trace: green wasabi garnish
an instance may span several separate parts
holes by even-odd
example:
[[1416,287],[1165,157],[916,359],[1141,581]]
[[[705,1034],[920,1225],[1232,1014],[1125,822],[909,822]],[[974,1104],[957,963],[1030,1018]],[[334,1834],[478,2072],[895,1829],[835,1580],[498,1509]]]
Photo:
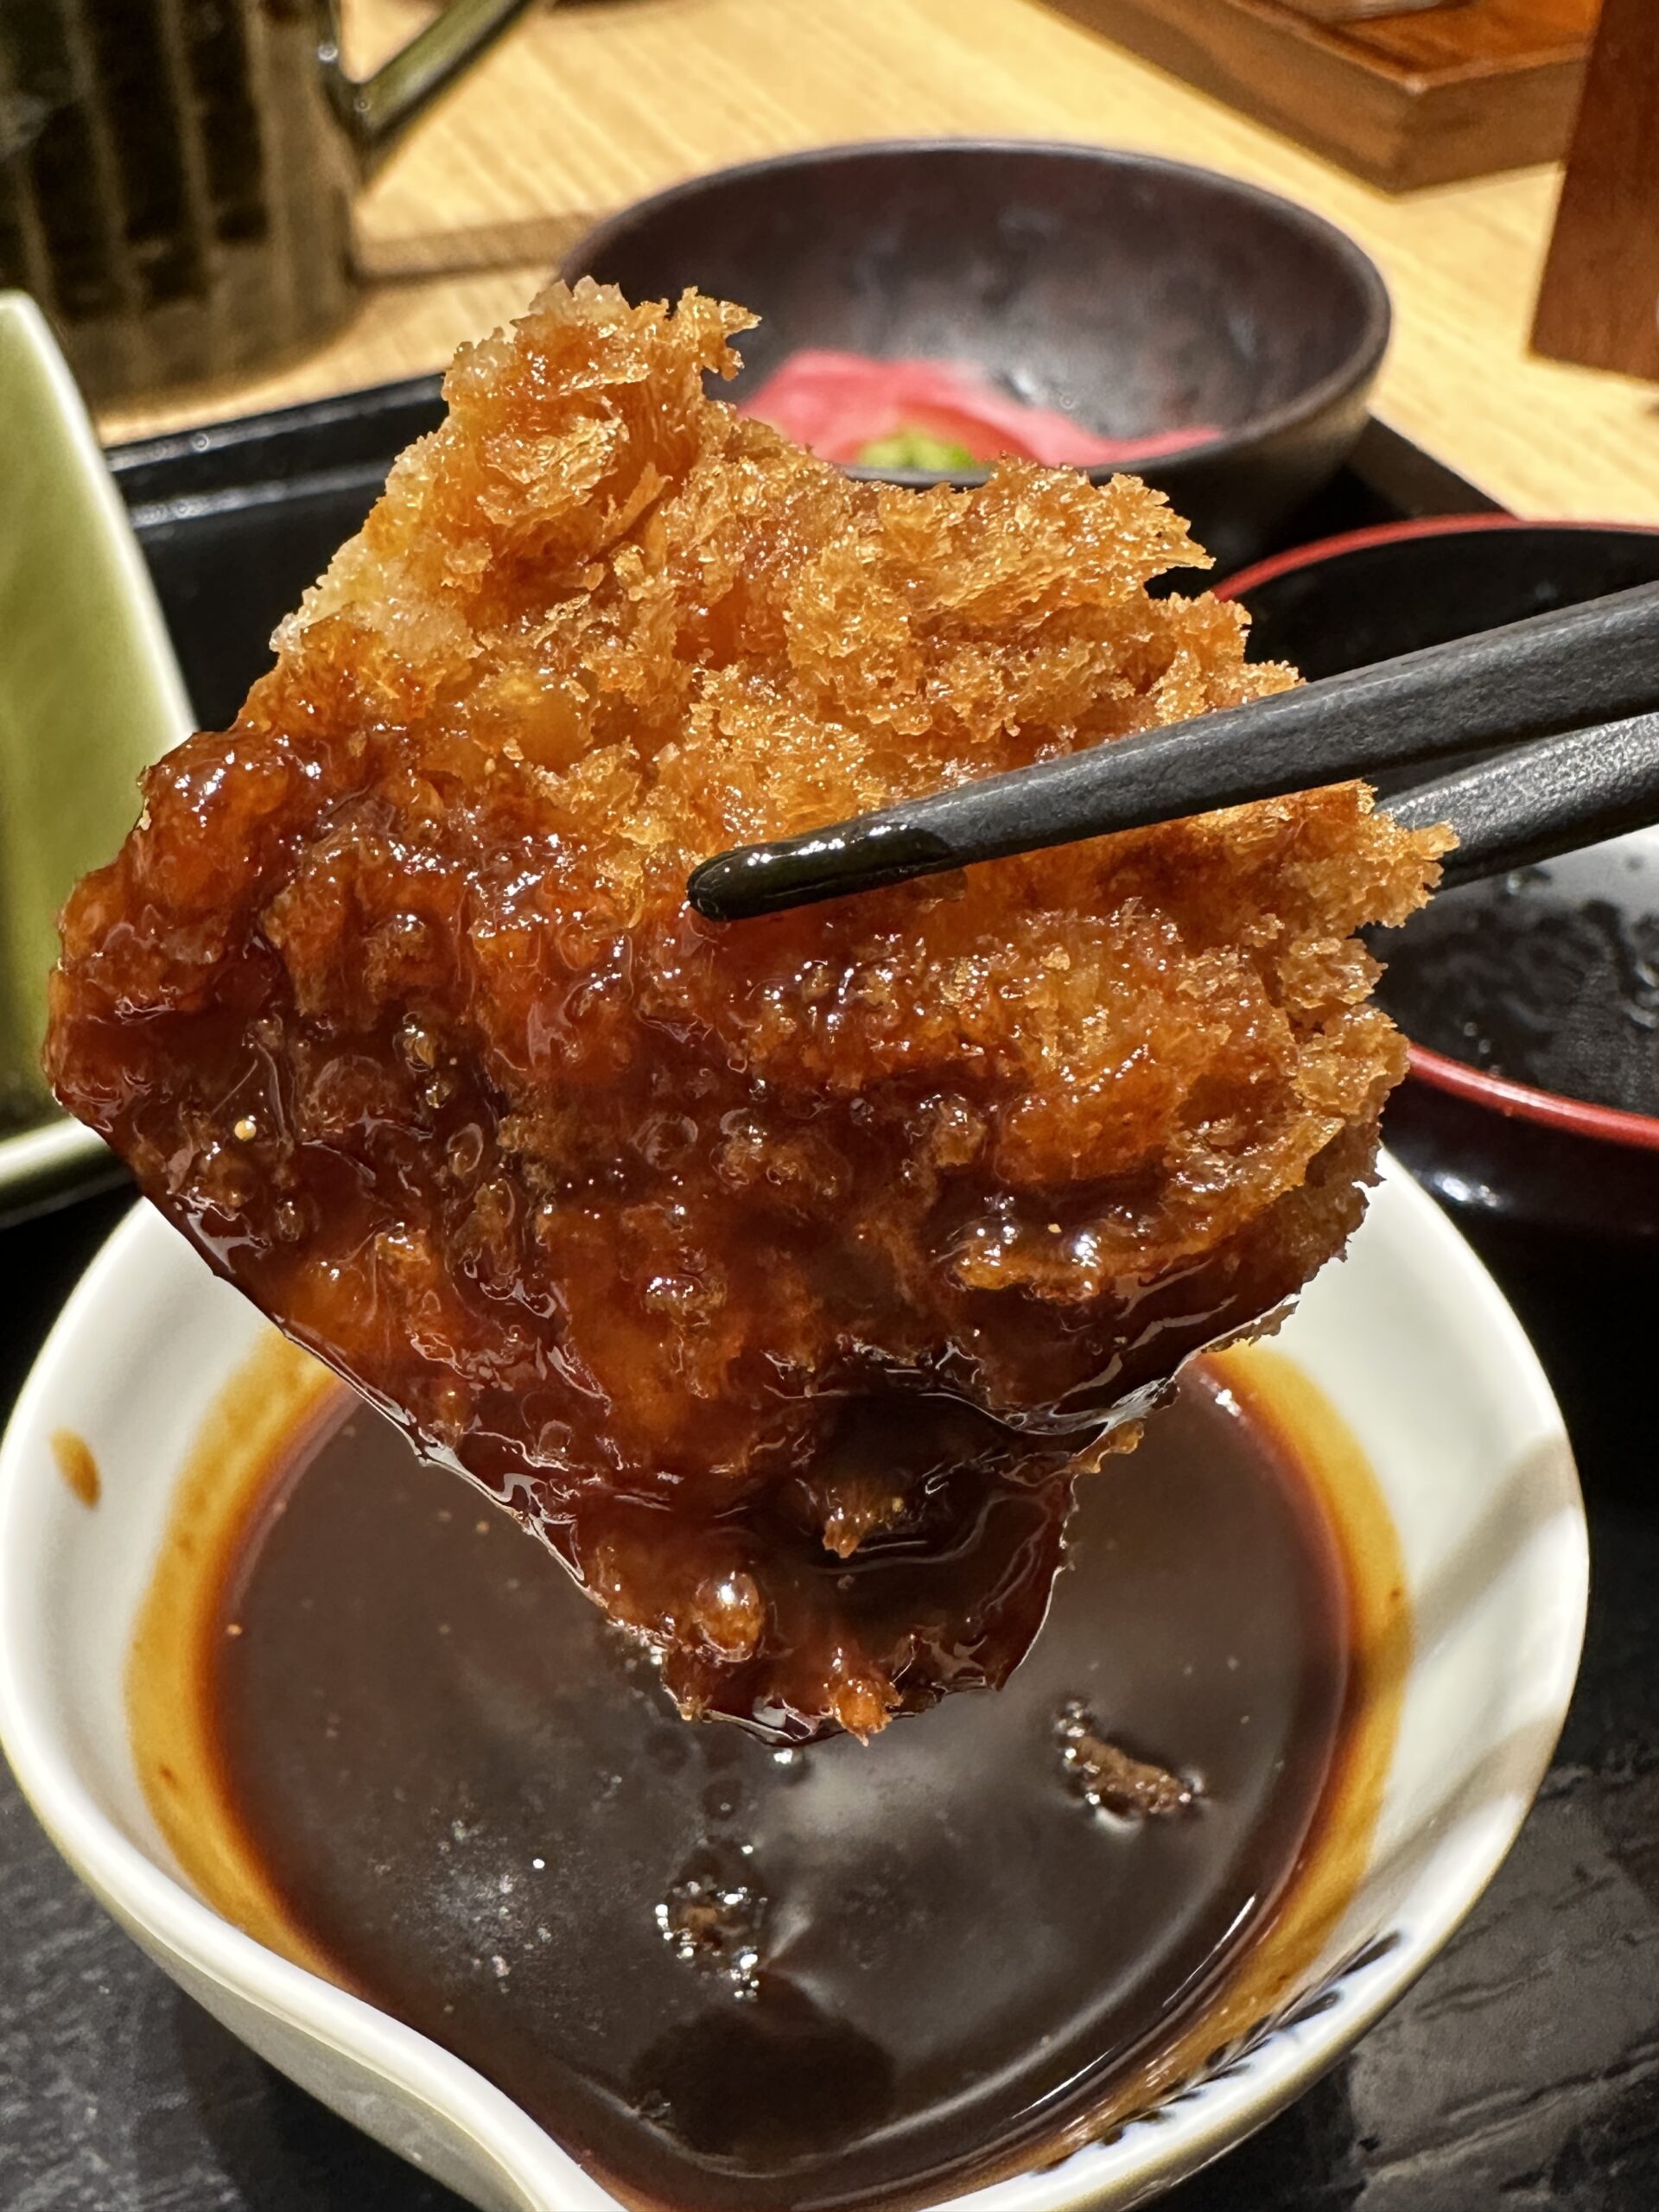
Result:
[[887,436],[871,441],[858,450],[858,464],[875,467],[950,472],[976,468],[982,465],[976,455],[963,444],[933,436],[918,429],[900,429]]

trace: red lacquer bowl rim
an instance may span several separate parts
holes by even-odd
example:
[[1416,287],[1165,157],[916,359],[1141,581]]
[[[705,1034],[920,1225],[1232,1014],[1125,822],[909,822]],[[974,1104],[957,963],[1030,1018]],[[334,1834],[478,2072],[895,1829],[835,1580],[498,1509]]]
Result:
[[[1591,1103],[1490,1073],[1413,1041],[1409,1046],[1413,1077],[1436,1089],[1502,1115],[1589,1139],[1643,1150],[1659,1151],[1659,1117]],[[1527,529],[1659,535],[1659,526],[1626,521],[1554,520],[1497,512],[1419,518],[1352,531],[1278,553],[1237,572],[1216,587],[1217,596],[1230,601],[1274,579],[1369,547],[1421,537]]]

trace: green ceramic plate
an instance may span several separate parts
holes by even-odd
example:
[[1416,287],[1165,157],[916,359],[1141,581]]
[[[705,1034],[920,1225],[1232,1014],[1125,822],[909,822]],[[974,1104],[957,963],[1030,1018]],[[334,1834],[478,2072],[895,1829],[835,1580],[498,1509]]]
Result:
[[73,379],[34,302],[21,294],[0,293],[0,1220],[49,1203],[113,1171],[102,1141],[55,1109],[38,1066],[58,909],[77,876],[112,855],[137,815],[139,772],[193,726],[189,706],[149,576]]

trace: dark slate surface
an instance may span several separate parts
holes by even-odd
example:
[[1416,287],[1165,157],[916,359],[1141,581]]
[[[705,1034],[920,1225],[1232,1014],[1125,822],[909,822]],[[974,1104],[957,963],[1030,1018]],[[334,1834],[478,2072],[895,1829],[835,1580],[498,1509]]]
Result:
[[[1585,1669],[1554,1770],[1512,1856],[1460,1935],[1394,2013],[1279,2121],[1163,2202],[1180,2212],[1659,2212],[1659,1511],[1649,1395],[1659,1254],[1621,1259],[1485,1238],[1486,1248],[1541,1347],[1574,1427],[1591,1509],[1595,1580]],[[458,2202],[378,2150],[249,2055],[143,1958],[67,1873],[0,1769],[0,2212],[451,2212]],[[130,454],[123,474],[206,720],[227,718],[259,663],[268,628],[366,505],[386,454],[430,417],[429,385],[278,420]],[[117,1193],[0,1232],[0,1410],[8,1406],[59,1304],[127,1201]],[[1351,486],[1298,535],[1374,518],[1381,510]]]

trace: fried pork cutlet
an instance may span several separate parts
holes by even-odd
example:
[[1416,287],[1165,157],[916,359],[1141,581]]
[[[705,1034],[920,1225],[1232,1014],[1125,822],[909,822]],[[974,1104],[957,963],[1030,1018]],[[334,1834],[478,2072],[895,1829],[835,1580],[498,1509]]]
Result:
[[1420,905],[1445,838],[1395,828],[1352,783],[724,928],[687,909],[687,870],[709,853],[1242,702],[1293,679],[1244,660],[1242,616],[1211,598],[1148,597],[1160,571],[1203,563],[1179,518],[1142,484],[1005,463],[980,490],[915,492],[855,481],[703,393],[749,316],[690,294],[671,313],[587,284],[547,290],[512,332],[463,351],[447,379],[448,421],[397,461],[380,504],[289,621],[233,728],[191,738],[149,773],[139,825],[67,905],[48,1059],[59,1096],[114,1143],[159,1207],[264,1309],[538,1532],[610,1615],[654,1641],[681,1704],[798,1737],[834,1724],[864,1733],[957,1686],[1002,1680],[1041,1620],[1074,1475],[1194,1349],[1262,1322],[1342,1246],[1361,1216],[1382,1101],[1406,1064],[1355,930]]

